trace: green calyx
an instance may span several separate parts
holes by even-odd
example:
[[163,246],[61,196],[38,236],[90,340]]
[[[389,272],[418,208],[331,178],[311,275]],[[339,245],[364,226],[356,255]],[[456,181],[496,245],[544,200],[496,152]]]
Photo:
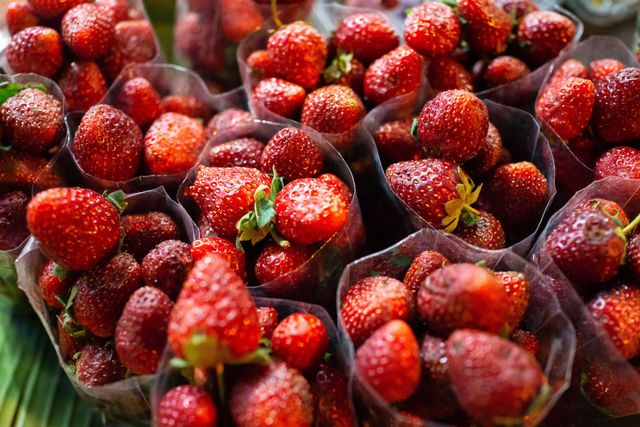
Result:
[[119,214],[123,213],[127,206],[126,201],[125,203],[126,195],[122,190],[118,190],[110,193],[106,191],[102,195],[115,207]]
[[593,402],[591,398],[585,388],[588,385],[589,379],[588,375],[583,371],[580,378],[580,392],[585,399],[589,404],[591,406],[604,415],[612,418],[616,416],[616,414],[605,408]]
[[67,278],[68,274],[68,270],[67,270],[63,267],[57,264],[55,264],[52,271],[53,275],[57,277],[57,278],[61,280],[65,280]]
[[41,84],[33,84],[29,83],[24,85],[19,83],[9,82],[2,82],[0,85],[0,106],[9,98],[15,95],[24,89],[31,88],[40,90],[46,93],[47,91],[46,87]]
[[455,11],[457,12],[458,8],[458,4],[456,0],[441,0],[441,4],[442,3],[451,8]]
[[184,359],[178,358],[173,358],[170,363],[174,368],[183,369],[192,367],[197,368],[209,368],[224,365],[263,364],[268,364],[271,360],[271,345],[262,344],[255,350],[241,356],[235,356],[231,351],[227,345],[216,336],[206,335],[200,332],[196,332],[191,336],[190,340],[183,345]]
[[461,182],[455,186],[458,194],[459,198],[449,201],[445,204],[445,208],[447,215],[442,221],[443,230],[450,233],[455,230],[464,214],[463,223],[468,226],[472,225],[477,222],[477,216],[479,212],[471,206],[478,200],[482,186],[482,184],[476,188],[470,177],[459,167],[458,172]]
[[343,53],[338,54],[333,60],[329,66],[323,71],[323,76],[324,80],[328,83],[332,83],[336,82],[342,78],[350,73],[352,69],[353,53]]
[[72,315],[71,311],[75,297],[77,296],[78,290],[76,286],[72,287],[67,301],[64,301],[61,297],[57,296],[55,297],[58,302],[63,306],[62,325],[67,332],[74,338],[84,338],[88,336],[88,332],[81,327]]

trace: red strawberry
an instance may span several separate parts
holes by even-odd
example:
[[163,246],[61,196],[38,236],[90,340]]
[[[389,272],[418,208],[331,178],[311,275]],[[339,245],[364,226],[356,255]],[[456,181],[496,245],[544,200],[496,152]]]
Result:
[[224,37],[234,43],[238,43],[247,36],[258,29],[262,25],[264,20],[259,10],[252,0],[220,0],[219,9],[220,28]]
[[86,341],[83,336],[87,333],[82,330],[70,332],[69,324],[65,325],[63,320],[64,316],[58,314],[57,319],[58,343],[61,355],[64,360],[69,362],[74,361],[76,354],[81,352]]
[[404,26],[404,37],[408,45],[422,55],[433,58],[450,54],[458,44],[460,38],[461,30],[458,18],[453,10],[449,6],[436,2],[428,2],[412,8],[405,21]]
[[[238,358],[256,350],[260,339],[260,329],[255,305],[241,278],[232,271],[227,261],[215,255],[209,254],[195,263],[184,284],[170,317],[168,332],[168,341],[171,349],[179,357],[186,357],[193,367],[209,367],[219,363],[224,363],[229,358]],[[218,351],[210,351],[213,345]]]
[[287,247],[281,247],[276,244],[268,244],[260,253],[255,262],[255,273],[258,283],[262,284],[269,283],[278,279],[283,276],[287,275],[290,282],[297,284],[302,278],[290,273],[295,271],[307,262],[315,252],[314,248],[307,246],[290,245]]
[[343,52],[352,53],[355,58],[365,64],[368,64],[397,47],[399,43],[399,39],[392,27],[384,16],[374,13],[363,13],[348,16],[339,24],[334,33],[332,42],[338,52]]
[[127,0],[96,0],[95,4],[100,6],[107,11],[111,18],[114,23],[117,23],[129,19],[129,4]]
[[480,54],[499,54],[505,51],[511,30],[511,21],[509,15],[497,5],[490,0],[461,0],[458,4],[458,14],[467,21],[467,27],[465,37],[472,50]]
[[276,76],[277,72],[267,50],[263,49],[264,50],[257,50],[253,52],[247,57],[246,62],[250,68],[253,76],[260,80]]
[[509,303],[509,311],[508,322],[511,333],[520,326],[528,307],[530,294],[529,283],[524,274],[516,271],[508,271],[504,272],[495,272],[495,277],[498,283],[502,285],[507,295]]
[[623,284],[598,294],[588,305],[588,310],[598,324],[600,324],[607,333],[616,347],[624,358],[629,359],[640,355],[640,290],[636,286]]
[[591,403],[596,405],[604,410],[612,416],[623,416],[634,413],[635,409],[635,404],[632,397],[635,393],[637,389],[637,379],[630,379],[629,373],[629,369],[623,369],[616,363],[611,363],[608,358],[598,358],[596,355],[592,360],[587,362],[583,370],[581,380],[581,389],[586,395]]
[[121,224],[123,237],[121,251],[131,253],[138,261],[142,261],[146,254],[150,251],[158,244],[166,240],[174,239],[178,239],[180,234],[176,223],[171,216],[163,212],[154,211],[141,214],[134,214],[124,215],[121,220]]
[[640,117],[640,68],[627,68],[611,74],[601,79],[596,89],[596,99],[593,117],[594,128],[598,136],[606,142],[615,143],[640,139],[640,122],[634,118]]
[[166,96],[161,100],[162,110],[163,113],[172,112],[177,113],[196,119],[201,119],[204,123],[211,118],[211,111],[208,105],[196,97],[189,95],[176,94]]
[[500,134],[497,128],[489,121],[489,128],[484,142],[476,156],[466,162],[466,169],[475,176],[479,176],[488,172],[496,166],[500,162],[503,146]]
[[333,186],[340,191],[340,192],[344,197],[347,201],[351,201],[353,198],[353,193],[351,189],[347,184],[335,175],[330,173],[326,173],[319,176],[318,179],[328,184]]
[[32,185],[37,181],[39,188],[50,188],[64,186],[66,182],[55,169],[48,167],[48,159],[42,156],[29,154],[24,152],[13,150],[6,152],[0,150],[0,191],[12,191],[16,189],[20,189],[30,192]]
[[273,348],[273,353],[292,367],[301,370],[307,369],[315,365],[321,361],[329,345],[329,338],[327,330],[323,322],[317,317],[308,313],[295,313],[288,316],[280,322],[274,331],[271,339]]
[[322,133],[327,133],[336,134],[351,131],[364,116],[366,112],[365,108],[360,98],[350,87],[341,85],[329,85],[315,90],[308,95],[304,102],[301,115],[301,123],[314,129]]
[[532,12],[539,10],[539,8],[534,1],[530,0],[496,0],[495,2],[497,6],[501,7],[504,11],[508,13],[511,17],[517,21],[519,21],[526,15]]
[[264,338],[271,339],[273,333],[279,323],[278,318],[278,313],[276,309],[271,307],[257,307],[258,320],[260,325],[261,333],[261,337]]
[[516,345],[495,335],[473,330],[460,330],[453,333],[447,341],[446,347],[448,355],[449,374],[455,394],[464,410],[482,425],[491,425],[500,424],[504,419],[512,420],[523,419],[529,406],[546,384],[546,379],[537,361],[523,349]]
[[524,62],[513,56],[504,55],[495,58],[488,63],[484,72],[483,80],[487,87],[494,87],[514,81],[530,73],[530,70]]
[[112,80],[115,79],[122,69],[129,64],[146,62],[151,60],[155,57],[157,52],[154,33],[151,24],[147,21],[143,19],[138,19],[134,20],[127,20],[120,22],[115,25],[115,32],[114,41],[108,54],[102,61],[103,70],[108,78]]
[[414,302],[421,285],[428,276],[438,269],[450,264],[450,261],[442,254],[440,252],[427,250],[423,252],[416,257],[405,274],[403,281],[406,286],[408,287],[412,294]]
[[567,59],[558,69],[554,71],[547,85],[553,85],[553,84],[567,79],[573,77],[585,79],[589,79],[589,73],[585,66],[578,60],[574,59]]
[[312,139],[302,130],[288,127],[280,130],[273,136],[264,148],[261,157],[261,169],[266,173],[270,173],[275,170],[278,175],[289,181],[302,178],[314,177],[320,173],[323,167],[323,154]]
[[544,89],[536,102],[536,115],[543,120],[564,140],[570,139],[579,136],[588,125],[592,115],[595,101],[595,88],[592,81],[579,78],[569,78]]
[[69,270],[83,270],[92,268],[113,251],[120,239],[120,227],[118,211],[106,198],[88,189],[74,188],[54,188],[39,193],[32,199],[27,208],[27,224],[33,236],[39,240],[41,250],[56,263]]
[[148,286],[152,286],[160,289],[173,298],[177,296],[187,275],[191,269],[194,263],[190,250],[190,246],[186,243],[175,240],[167,240],[160,243],[144,257],[141,264],[142,274],[144,281]]
[[208,391],[203,387],[192,385],[182,385],[169,390],[162,398],[159,403],[156,417],[157,427],[175,427],[179,426],[200,427],[211,427],[216,425],[217,419],[217,411],[216,406]]
[[245,214],[253,209],[255,191],[262,185],[269,187],[271,183],[270,177],[256,169],[240,167],[222,168],[199,166],[194,184],[187,191],[199,206],[209,221],[212,228],[223,237],[235,237],[237,233],[236,224]]
[[536,336],[530,332],[521,329],[517,329],[512,333],[511,339],[514,343],[518,345],[527,351],[531,356],[535,358],[537,354],[539,347],[539,342]]
[[595,166],[595,179],[601,179],[610,176],[615,176],[630,179],[640,179],[640,151],[634,148],[625,146],[620,146],[611,149],[603,153],[597,160]]
[[473,328],[495,333],[502,331],[509,318],[509,300],[504,289],[492,274],[483,268],[470,264],[461,263],[449,265],[435,271],[423,282],[418,292],[417,305],[421,319],[427,322],[429,329],[439,335],[446,336],[457,329],[466,328]]
[[358,348],[355,358],[355,367],[358,378],[368,384],[384,399],[390,403],[401,401],[411,396],[416,389],[420,380],[420,361],[418,343],[410,327],[403,320],[392,320],[378,329]]
[[604,58],[606,59],[595,60],[590,63],[588,71],[590,79],[596,84],[602,79],[608,75],[626,68],[626,66],[618,60],[610,58]]
[[6,58],[9,65],[14,73],[36,73],[51,78],[56,74],[62,64],[62,41],[59,34],[54,29],[38,26],[27,28],[13,35],[7,47]]
[[303,87],[278,78],[269,78],[258,83],[253,93],[252,101],[262,106],[274,114],[289,118],[293,118],[297,116],[302,107],[306,94]]
[[28,0],[28,2],[38,16],[47,19],[52,19],[61,17],[65,12],[77,5],[85,2],[87,0],[71,0],[67,1],[53,0]]
[[29,231],[25,220],[27,207],[29,200],[26,194],[22,191],[13,191],[0,195],[0,251],[7,251],[18,247],[29,235]]
[[91,107],[99,103],[107,91],[107,86],[103,75],[100,69],[94,61],[72,61],[63,70],[58,80],[58,84],[64,95],[67,109],[85,112]]
[[529,62],[534,65],[540,65],[556,57],[562,50],[566,46],[571,42],[575,35],[576,31],[574,23],[568,18],[553,11],[544,10],[530,13],[524,16],[519,25],[517,31],[518,40]]
[[231,108],[215,114],[208,123],[206,129],[207,137],[210,138],[214,137],[221,131],[227,128],[233,127],[252,120],[252,116],[249,112],[233,108]]
[[590,199],[585,202],[581,207],[598,209],[604,212],[604,213],[618,221],[622,227],[627,227],[630,221],[626,213],[622,207],[617,203],[613,201],[600,198],[593,198],[595,199]]
[[103,8],[94,4],[89,3],[75,6],[66,13],[61,21],[62,36],[65,43],[73,52],[77,56],[84,59],[95,59],[100,58],[106,55],[113,44],[115,33],[115,24],[110,15],[105,13]]
[[129,298],[142,284],[142,275],[140,267],[131,254],[121,253],[112,258],[103,265],[96,269],[83,274],[75,283],[77,294],[73,301],[73,314],[76,321],[86,330],[99,337],[109,337],[114,335],[118,320]]
[[387,165],[393,163],[409,160],[418,160],[421,156],[421,151],[415,139],[411,133],[412,124],[414,119],[410,118],[388,122],[381,125],[375,132],[374,137],[378,151],[382,160],[383,164]]
[[196,262],[207,254],[211,253],[216,254],[227,261],[230,265],[233,271],[237,273],[242,278],[244,278],[246,274],[245,265],[245,257],[244,253],[236,248],[236,246],[227,240],[215,237],[201,237],[201,238],[192,242],[190,249],[191,257],[193,258],[193,262]]
[[276,361],[265,366],[259,366],[246,370],[233,387],[229,400],[229,405],[234,424],[238,427],[293,426],[308,427],[312,426],[314,403],[310,385],[301,373],[283,362]]
[[39,19],[32,6],[28,3],[15,1],[10,3],[7,7],[5,16],[6,24],[10,34],[13,35],[29,27],[37,26],[39,23]]
[[[457,61],[450,57],[443,56],[432,59],[429,65],[427,77],[431,88],[437,92],[458,89],[473,92],[473,84],[472,77],[466,69]],[[426,3],[426,5],[433,4],[441,5],[438,3]]]
[[328,85],[333,84],[347,86],[359,95],[363,94],[364,77],[366,70],[363,64],[353,57],[352,53],[341,53],[336,56],[328,67],[323,71],[323,80]]
[[420,86],[423,61],[419,54],[409,47],[405,46],[401,46],[389,52],[372,63],[365,73],[364,82],[364,95],[367,100],[376,105],[380,104],[390,99],[417,91]]
[[311,386],[314,397],[315,406],[314,415],[314,425],[321,427],[350,427],[356,424],[351,407],[351,399],[349,393],[349,385],[347,377],[339,370],[324,364],[321,364],[311,379]]
[[346,292],[342,298],[340,311],[343,324],[356,348],[362,344],[374,331],[386,323],[396,319],[408,321],[412,318],[411,296],[409,286],[393,278],[382,276],[370,276],[362,279],[353,284]]
[[221,167],[231,167],[235,166],[246,167],[260,169],[260,161],[265,145],[260,141],[253,138],[239,138],[217,145],[210,150],[209,157],[209,162],[210,166]]
[[[142,134],[140,129],[131,118],[119,110],[106,104],[100,104],[90,108],[81,120],[71,144],[71,149],[76,161],[84,172],[102,179],[116,181],[124,181],[135,176],[139,166],[143,145]],[[95,143],[100,140],[100,144]]]
[[130,117],[141,127],[146,127],[162,114],[162,108],[160,96],[151,83],[146,79],[142,77],[135,77],[125,82],[119,89],[114,102],[114,106],[118,108]]
[[38,285],[45,301],[51,308],[58,309],[63,309],[64,307],[60,300],[66,302],[69,291],[75,279],[75,277],[68,272],[58,266],[53,261],[48,260],[41,271],[38,278]]
[[301,86],[306,89],[310,89],[316,86],[319,80],[327,58],[327,46],[324,40],[317,30],[305,23],[293,23],[279,29],[269,37],[267,48],[270,57],[278,73],[283,79]]
[[460,90],[449,90],[441,93],[425,104],[418,119],[417,135],[423,149],[428,155],[456,162],[466,161],[477,155],[486,139],[489,121],[487,108],[481,100],[471,93]]
[[83,347],[76,364],[76,375],[79,381],[90,387],[94,387],[112,383],[124,379],[126,373],[126,369],[119,360],[115,350],[111,345],[107,344],[90,343]]
[[206,135],[204,127],[195,119],[176,113],[164,113],[157,119],[153,123],[147,132],[144,139],[144,160],[146,168],[150,174],[175,174],[185,172],[197,163],[198,157],[206,142]]
[[488,212],[480,210],[474,215],[463,216],[463,220],[455,229],[454,234],[471,245],[480,247],[485,249],[494,250],[502,249],[506,247],[506,242],[505,233],[501,223],[498,219]]

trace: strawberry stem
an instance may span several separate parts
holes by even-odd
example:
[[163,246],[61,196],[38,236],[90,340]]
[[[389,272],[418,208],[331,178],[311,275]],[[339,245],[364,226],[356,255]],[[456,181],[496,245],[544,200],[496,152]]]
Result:
[[629,234],[632,231],[640,224],[640,214],[622,230],[625,235]]
[[282,27],[284,25],[283,24],[279,17],[277,4],[277,0],[271,0],[271,7],[272,17],[274,21],[274,23],[278,29]]

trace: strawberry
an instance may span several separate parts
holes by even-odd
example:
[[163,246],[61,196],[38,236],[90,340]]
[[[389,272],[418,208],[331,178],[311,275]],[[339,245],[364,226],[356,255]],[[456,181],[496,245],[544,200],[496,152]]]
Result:
[[107,87],[105,79],[100,69],[96,63],[92,61],[73,61],[64,67],[58,80],[58,84],[64,95],[67,109],[85,112],[94,105],[98,104],[107,91]]
[[447,341],[446,348],[448,354],[449,374],[455,394],[464,410],[482,425],[492,425],[504,423],[504,420],[523,420],[527,410],[539,393],[544,395],[544,390],[547,386],[546,379],[537,361],[519,346],[497,336],[483,332],[465,329],[454,332]]
[[13,35],[7,47],[6,54],[6,59],[8,64],[14,73],[36,73],[51,78],[56,74],[62,64],[62,41],[60,35],[53,29],[40,26],[33,26],[25,29]]
[[92,268],[114,250],[120,239],[120,227],[118,211],[106,198],[88,189],[76,188],[54,188],[37,193],[27,207],[27,225],[33,236],[38,239],[41,251],[60,266],[69,270],[83,270]]
[[186,277],[194,263],[190,250],[190,246],[186,243],[176,240],[167,240],[160,243],[144,257],[141,264],[142,276],[147,286],[152,286],[160,289],[173,298],[177,296]]
[[390,99],[417,91],[420,87],[423,61],[419,54],[409,47],[405,46],[400,46],[374,61],[365,73],[364,82],[364,94],[366,99],[375,105],[380,104]]
[[530,332],[521,329],[517,329],[512,333],[511,339],[514,343],[518,345],[527,351],[531,356],[535,358],[537,354],[539,347],[539,342],[536,336]]
[[352,53],[353,57],[364,64],[368,64],[399,46],[399,39],[392,27],[384,16],[374,13],[362,13],[348,16],[338,25],[333,36],[332,43],[335,48],[338,52],[343,52]]
[[142,128],[146,127],[162,114],[162,108],[160,96],[151,83],[146,79],[142,77],[136,77],[127,81],[119,88],[114,101],[114,106],[122,111],[130,117]]
[[127,0],[95,0],[95,4],[101,6],[107,13],[111,18],[114,23],[117,23],[129,19],[129,4]]
[[16,189],[20,189],[30,192],[33,184],[37,182],[39,188],[50,188],[64,186],[66,182],[55,169],[48,167],[48,159],[44,157],[14,150],[6,151],[0,150],[0,191],[12,191]]
[[94,4],[88,3],[75,6],[66,13],[61,21],[62,36],[65,43],[73,52],[77,56],[84,59],[95,59],[103,57],[108,53],[110,48],[114,41],[115,31],[115,24],[110,15],[105,13],[103,8]]
[[179,426],[202,427],[208,427],[215,426],[217,421],[217,411],[216,406],[208,391],[203,387],[192,385],[182,385],[177,387],[173,388],[163,395],[158,405],[156,420],[158,427],[175,427]]
[[255,88],[252,97],[252,102],[261,105],[272,113],[288,118],[293,118],[297,116],[302,107],[306,94],[303,87],[278,78],[269,78],[259,82]]
[[40,21],[33,8],[29,3],[16,1],[10,3],[7,7],[5,16],[6,24],[10,34],[13,35],[29,27],[37,26]]
[[528,307],[530,294],[529,283],[524,274],[516,271],[494,272],[496,279],[503,287],[507,295],[509,303],[509,309],[508,322],[511,333],[521,324]]
[[86,342],[85,336],[87,332],[82,330],[69,332],[69,325],[64,325],[64,315],[58,315],[56,319],[58,335],[58,343],[61,355],[64,361],[70,362],[73,361],[77,354],[81,352]]
[[458,2],[458,14],[467,21],[467,26],[465,38],[473,51],[479,54],[499,54],[505,51],[511,30],[511,21],[509,15],[491,0],[462,0]]
[[77,5],[84,3],[87,0],[71,0],[67,1],[53,0],[28,0],[29,4],[37,15],[45,19],[52,19],[61,17],[67,11]]
[[265,145],[260,141],[253,138],[239,138],[214,146],[209,153],[209,165],[217,167],[231,167],[235,166],[246,167],[260,169],[260,161]]
[[540,65],[554,58],[571,42],[574,37],[576,32],[576,28],[573,22],[568,18],[555,12],[546,10],[535,11],[524,16],[518,25],[517,34],[518,42],[522,48],[525,56],[530,64],[535,65]]
[[315,90],[308,95],[305,100],[302,108],[301,117],[301,123],[314,129],[322,133],[329,133],[336,134],[351,131],[365,115],[366,111],[364,106],[360,98],[350,87],[342,85],[329,85]]
[[274,77],[278,74],[266,48],[261,50],[257,50],[253,52],[247,57],[246,62],[250,68],[253,76],[257,79],[263,80],[264,79]]
[[231,108],[215,114],[208,123],[206,129],[206,133],[208,138],[214,137],[221,131],[227,128],[230,128],[252,120],[252,116],[249,112],[233,108]]
[[71,287],[75,279],[74,275],[62,269],[52,261],[48,260],[40,272],[38,279],[38,286],[47,305],[55,309],[61,309],[65,308],[61,300],[66,301]]
[[412,124],[414,119],[410,118],[388,122],[381,125],[374,133],[374,137],[378,151],[382,160],[383,164],[387,165],[393,163],[409,160],[418,160],[421,156],[421,151],[418,146],[415,139],[411,133]]
[[477,155],[486,139],[489,121],[487,108],[481,100],[471,93],[461,90],[450,90],[441,93],[425,104],[418,118],[417,135],[421,146],[428,155],[456,162],[462,162],[470,159]]
[[260,325],[261,333],[261,337],[264,338],[271,339],[273,333],[277,326],[279,322],[278,317],[278,313],[276,309],[271,307],[257,307],[258,320]]
[[220,0],[219,9],[220,28],[224,37],[234,43],[238,43],[247,36],[259,28],[263,23],[264,19],[255,4],[252,0]]
[[595,166],[595,179],[601,179],[610,176],[615,176],[630,179],[640,179],[640,150],[630,147],[624,146],[620,146],[611,149],[603,153],[597,160]]
[[302,279],[291,273],[297,270],[307,262],[315,252],[314,248],[307,246],[290,245],[286,247],[282,247],[276,244],[268,244],[260,253],[255,262],[255,275],[258,283],[263,284],[272,282],[288,274],[288,280],[296,285]]
[[[118,109],[105,104],[99,104],[90,108],[81,120],[71,143],[71,150],[77,163],[84,172],[105,180],[123,181],[134,177],[138,169],[143,146],[142,133],[140,129],[132,119]],[[95,143],[100,140],[100,144]]]
[[454,11],[447,5],[436,2],[427,2],[411,9],[404,22],[404,37],[408,45],[419,53],[429,58],[445,57],[451,53],[455,48],[460,40],[461,30],[459,20]]
[[480,210],[474,215],[463,216],[462,224],[461,222],[453,233],[471,245],[491,250],[496,250],[506,248],[506,242],[505,233],[500,221],[488,212]]
[[[419,289],[417,297],[417,305],[420,318],[426,322],[430,330],[439,335],[446,336],[458,328],[473,328],[495,333],[502,331],[509,318],[509,300],[505,291],[492,274],[485,269],[472,264],[461,263],[442,267],[428,276]],[[486,307],[493,307],[487,312]]]
[[352,53],[342,53],[337,55],[323,72],[323,80],[328,85],[334,84],[339,85],[348,86],[356,93],[361,96],[363,92],[364,78],[366,70],[364,66],[361,62],[354,58]]
[[115,332],[115,346],[118,356],[122,363],[129,371],[139,375],[155,373],[166,342],[167,326],[173,303],[169,297],[159,289],[151,287],[142,287],[133,293],[126,304],[117,324]]
[[355,356],[355,368],[358,379],[368,384],[384,399],[390,403],[401,401],[411,396],[416,389],[420,380],[420,361],[418,343],[410,327],[403,320],[392,320],[375,331],[358,349]]
[[339,370],[325,364],[321,364],[313,375],[311,382],[311,386],[314,397],[315,406],[314,415],[314,425],[321,427],[350,427],[356,424],[351,407],[351,399],[349,393],[349,383],[347,377]]
[[640,290],[634,285],[629,285],[622,283],[611,289],[601,293],[588,303],[588,311],[598,324],[605,330],[620,353],[626,360],[640,355]]
[[327,46],[325,41],[316,29],[305,23],[294,23],[282,27],[270,36],[268,41],[267,50],[276,70],[281,77],[290,82],[302,86],[305,90],[315,87],[318,83],[327,58]]
[[190,251],[193,262],[196,262],[207,254],[211,253],[216,254],[227,261],[234,272],[238,274],[242,278],[244,278],[246,274],[245,265],[245,255],[243,251],[238,250],[234,244],[227,240],[216,237],[201,237],[201,238],[191,243]]
[[111,80],[115,79],[123,68],[129,64],[146,62],[151,60],[155,57],[157,52],[154,32],[150,23],[143,19],[136,19],[134,20],[127,20],[120,22],[115,25],[115,30],[114,41],[108,54],[102,61],[102,67],[105,74]]
[[[458,89],[473,92],[473,83],[471,74],[457,61],[451,57],[441,56],[431,60],[429,64],[427,78],[432,89],[437,92]],[[437,3],[426,3],[429,4],[439,4]]]
[[323,322],[317,317],[308,313],[295,313],[288,316],[280,322],[274,331],[271,338],[274,355],[286,362],[289,366],[301,370],[307,369],[319,363],[322,359],[329,346],[329,338],[327,330]]
[[168,174],[176,174],[185,172],[197,163],[198,157],[206,142],[206,135],[204,127],[195,119],[176,113],[164,113],[154,121],[144,137],[144,162],[148,172],[155,175]]
[[169,95],[162,98],[161,105],[163,113],[172,112],[181,114],[195,119],[199,119],[206,123],[211,117],[211,111],[208,105],[196,97],[189,95],[176,94],[174,95]]
[[171,216],[163,212],[153,211],[141,214],[129,214],[122,217],[120,222],[123,236],[121,250],[134,256],[138,261],[142,261],[146,254],[150,251],[158,244],[166,240],[174,239],[178,239],[180,233],[177,225]]
[[186,358],[191,365],[197,367],[208,367],[247,355],[257,349],[260,337],[260,329],[255,305],[241,278],[232,271],[227,261],[213,254],[208,254],[194,265],[185,282],[170,317],[168,331],[168,342],[171,349],[178,357]]
[[85,385],[91,387],[95,387],[115,382],[125,378],[126,369],[119,360],[115,350],[111,345],[107,344],[90,343],[84,346],[81,351],[76,363],[76,375],[79,381]]
[[503,146],[502,139],[498,130],[490,121],[489,123],[488,132],[482,145],[477,155],[471,159],[467,161],[465,165],[467,170],[475,176],[480,176],[488,172],[496,166],[500,162]]
[[440,338],[431,336],[427,334],[422,340],[420,351],[420,355],[422,366],[422,370],[423,380],[431,382],[435,382],[444,385],[450,386],[450,381],[448,375],[448,365],[446,345],[445,341]]
[[627,67],[618,60],[610,58],[604,58],[606,59],[595,60],[590,63],[588,68],[589,78],[596,84],[602,79],[608,75],[619,71]]
[[596,134],[606,142],[615,143],[640,139],[640,122],[634,119],[640,115],[640,75],[640,68],[626,68],[620,71],[612,73],[601,79],[596,88],[596,98],[593,117],[593,123]]
[[415,258],[405,274],[403,281],[410,291],[414,302],[422,282],[433,272],[440,268],[450,264],[450,261],[442,254],[440,252],[427,250],[421,253]]
[[246,213],[252,210],[254,203],[254,192],[262,185],[269,187],[271,182],[268,176],[256,169],[240,167],[224,168],[198,166],[195,182],[186,190],[198,205],[209,221],[214,231],[224,237],[235,237],[237,233],[236,224]]
[[640,233],[631,238],[627,248],[627,263],[631,272],[633,276],[636,280],[640,280]]
[[347,201],[351,201],[353,198],[353,193],[351,189],[347,184],[335,175],[330,173],[326,173],[319,176],[318,179],[336,188],[343,196]]
[[299,371],[280,361],[276,361],[265,366],[257,366],[246,370],[235,383],[229,398],[229,405],[234,425],[241,427],[292,426],[309,427],[313,425],[313,416],[314,402],[309,383]]
[[13,191],[4,194],[0,194],[0,229],[0,251],[10,250],[18,247],[29,235],[29,231],[25,220],[27,207],[29,200],[26,194],[22,191]]
[[261,169],[266,173],[274,172],[286,180],[291,181],[296,179],[313,177],[318,175],[323,167],[323,154],[312,139],[302,130],[295,128],[288,127],[280,130],[272,137],[264,148],[261,157]]
[[556,70],[554,72],[548,82],[547,86],[553,85],[553,84],[567,79],[573,77],[585,79],[589,79],[589,73],[586,67],[579,60],[573,59],[568,59]]
[[341,300],[340,314],[345,329],[357,349],[374,331],[386,323],[396,319],[408,321],[412,318],[411,296],[409,287],[398,280],[383,276],[371,276],[359,280],[348,289]]
[[595,199],[590,199],[583,203],[581,206],[585,208],[591,208],[598,209],[614,219],[618,221],[621,227],[627,227],[630,222],[628,217],[625,211],[618,203],[613,201],[600,198],[593,198]]
[[483,77],[484,84],[488,87],[494,87],[514,81],[530,73],[530,70],[524,62],[514,56],[502,55],[491,60],[486,67]]
[[532,12],[538,11],[539,8],[534,1],[530,0],[496,0],[495,3],[506,12],[514,19],[517,21],[519,21],[526,15]]
[[581,390],[592,404],[598,407],[610,416],[623,416],[634,413],[635,404],[632,397],[635,393],[637,389],[637,380],[629,378],[628,369],[623,369],[616,363],[611,363],[608,359],[596,357],[586,363],[581,376]]

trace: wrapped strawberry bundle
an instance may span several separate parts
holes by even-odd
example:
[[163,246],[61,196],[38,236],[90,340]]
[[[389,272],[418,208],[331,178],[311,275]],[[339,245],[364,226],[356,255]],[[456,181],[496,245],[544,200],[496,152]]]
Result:
[[558,184],[564,200],[593,181],[608,176],[616,176],[631,179],[640,179],[640,125],[638,121],[640,108],[635,100],[640,96],[640,71],[636,58],[620,40],[612,37],[594,36],[559,57],[555,62],[538,96],[535,106],[536,115],[552,144],[553,155],[557,166]]
[[141,0],[98,0],[88,3],[83,0],[18,0],[8,5],[3,24],[4,30],[12,36],[1,59],[3,68],[13,73],[34,73],[56,80],[65,96],[68,110],[85,111],[100,101],[108,87],[124,67],[130,64],[157,61],[162,58],[154,30],[148,19]]
[[489,251],[470,246],[456,237],[435,230],[423,229],[391,247],[350,264],[341,277],[338,298],[339,314],[338,325],[344,344],[349,350],[354,397],[365,409],[367,419],[371,425],[430,425],[434,422],[458,425],[513,425],[517,424],[538,425],[568,386],[575,347],[575,334],[570,322],[560,308],[549,279],[511,251]]
[[536,244],[532,256],[543,272],[554,279],[554,287],[561,305],[575,326],[578,339],[571,392],[562,400],[562,407],[555,415],[558,423],[598,420],[604,415],[621,416],[640,413],[640,377],[637,360],[640,355],[640,291],[638,285],[640,274],[640,238],[636,227],[640,220],[640,181],[609,177],[591,184],[575,194],[562,209],[552,216]]
[[104,197],[90,190],[75,187],[48,189],[36,195],[27,208],[27,222],[33,236],[16,262],[19,283],[42,322],[53,344],[61,364],[79,395],[92,405],[98,407],[110,418],[127,420],[149,418],[148,387],[150,376],[155,372],[166,341],[166,327],[173,302],[192,264],[188,243],[195,239],[197,230],[187,213],[168,197],[163,188],[125,196],[121,191]]

